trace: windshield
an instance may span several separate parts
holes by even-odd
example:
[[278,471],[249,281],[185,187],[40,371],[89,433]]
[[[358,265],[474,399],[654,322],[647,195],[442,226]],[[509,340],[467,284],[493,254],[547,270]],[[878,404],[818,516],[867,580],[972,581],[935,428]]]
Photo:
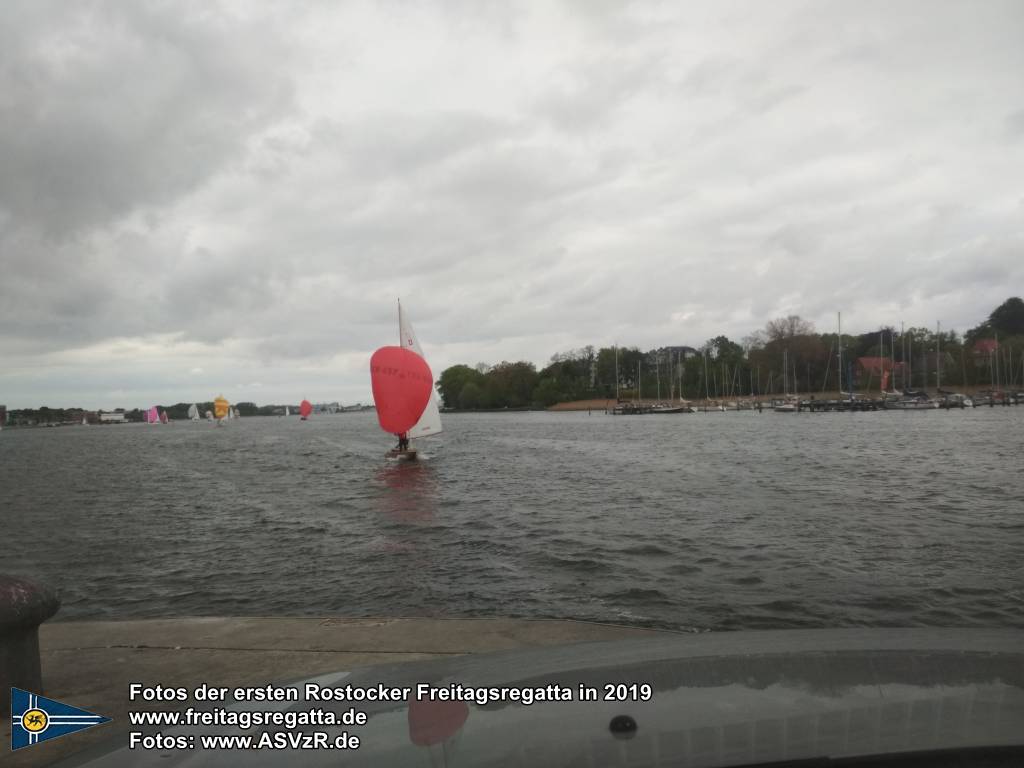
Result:
[[[62,6],[14,2],[0,38],[0,659],[11,766],[171,760],[246,765],[348,760],[350,764],[716,765],[1020,747],[1024,536],[1020,468],[1024,438],[1024,303],[1012,281],[1019,261],[1024,132],[1019,8],[904,4],[896,8],[741,4],[442,3]],[[321,701],[306,684],[356,687]]]

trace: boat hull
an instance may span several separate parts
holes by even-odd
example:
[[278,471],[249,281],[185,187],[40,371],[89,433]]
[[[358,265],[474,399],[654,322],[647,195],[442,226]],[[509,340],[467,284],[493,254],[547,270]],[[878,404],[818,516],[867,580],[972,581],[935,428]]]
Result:
[[401,461],[415,461],[418,457],[418,453],[416,449],[403,450],[391,449],[385,454],[385,458]]

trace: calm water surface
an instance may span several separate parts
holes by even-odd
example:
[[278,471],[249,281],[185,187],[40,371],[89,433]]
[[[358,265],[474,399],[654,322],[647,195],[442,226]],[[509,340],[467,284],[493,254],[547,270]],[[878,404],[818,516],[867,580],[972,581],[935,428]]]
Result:
[[577,618],[698,630],[838,626],[1024,626],[1024,407],[942,412],[827,414],[724,413],[633,417],[543,413],[446,415],[444,435],[421,443],[428,460],[399,465],[380,458],[392,441],[378,430],[374,414],[323,416],[304,423],[295,418],[248,418],[218,429],[206,423],[8,430],[0,432],[0,570],[49,582],[63,594],[62,619],[209,615],[502,616]]

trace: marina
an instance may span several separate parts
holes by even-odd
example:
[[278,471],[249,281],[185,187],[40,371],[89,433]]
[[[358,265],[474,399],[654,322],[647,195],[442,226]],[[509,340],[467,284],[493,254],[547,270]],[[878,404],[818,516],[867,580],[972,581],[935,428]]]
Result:
[[711,412],[744,411],[792,413],[850,412],[924,410],[959,410],[984,407],[1006,407],[1024,404],[1024,392],[1018,393],[984,393],[971,397],[956,393],[938,393],[931,397],[923,393],[913,393],[909,396],[897,397],[845,397],[819,398],[814,397],[756,398],[722,401],[687,401],[681,404],[630,402],[605,405],[604,413],[615,415],[639,415]]

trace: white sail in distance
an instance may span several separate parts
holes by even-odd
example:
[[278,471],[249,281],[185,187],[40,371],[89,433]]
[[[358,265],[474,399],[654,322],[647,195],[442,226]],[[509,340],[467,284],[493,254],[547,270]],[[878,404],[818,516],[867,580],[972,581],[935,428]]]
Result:
[[[436,399],[436,394],[432,387],[431,397],[425,409],[418,422],[411,428],[407,434],[410,439],[429,436],[441,433],[442,429],[440,415]],[[411,323],[406,316],[399,301],[399,316],[400,346],[413,352],[425,359]]]

